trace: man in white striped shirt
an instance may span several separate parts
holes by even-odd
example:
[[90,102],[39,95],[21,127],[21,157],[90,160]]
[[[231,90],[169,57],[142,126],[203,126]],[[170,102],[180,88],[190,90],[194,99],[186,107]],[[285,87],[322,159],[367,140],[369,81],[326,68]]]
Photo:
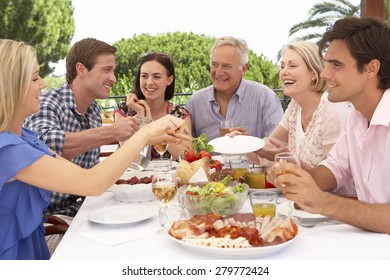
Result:
[[192,122],[192,132],[194,137],[198,137],[202,133],[206,133],[209,140],[220,137],[220,132],[219,128],[221,120],[232,120],[235,126],[232,130],[237,130],[242,133],[261,138],[268,136],[279,123],[283,115],[283,110],[280,102],[275,92],[268,87],[260,83],[243,79],[248,67],[248,48],[246,42],[241,39],[230,37],[222,37],[217,39],[210,52],[211,67],[210,74],[212,85],[193,94],[187,102],[187,108],[190,113]]

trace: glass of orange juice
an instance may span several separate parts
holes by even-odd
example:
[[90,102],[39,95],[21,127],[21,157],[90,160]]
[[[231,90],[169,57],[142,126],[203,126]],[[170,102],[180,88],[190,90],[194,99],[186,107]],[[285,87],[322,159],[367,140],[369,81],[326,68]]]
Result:
[[244,157],[246,156],[238,155],[223,155],[224,161],[224,167],[226,168],[230,168],[234,170],[234,180],[237,180],[244,176],[248,171],[249,165],[249,161]]
[[244,176],[244,182],[249,185],[250,188],[255,189],[265,189],[265,181],[266,169],[262,167],[253,167],[249,169],[249,170]]
[[255,192],[251,192],[249,196],[252,209],[253,213],[256,217],[261,216],[267,216],[273,217],[275,216],[277,201],[277,195],[275,192],[269,191],[253,191]]

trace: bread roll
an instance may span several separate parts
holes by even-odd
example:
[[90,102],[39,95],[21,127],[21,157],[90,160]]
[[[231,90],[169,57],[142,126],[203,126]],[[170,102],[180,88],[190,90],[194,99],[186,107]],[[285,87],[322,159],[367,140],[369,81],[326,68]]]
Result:
[[188,161],[184,160],[181,161],[176,169],[176,176],[181,179],[180,180],[178,184],[183,185],[189,184],[189,181],[192,176],[197,172],[199,168],[203,168],[204,172],[209,179],[209,166],[210,158],[206,157],[205,157],[190,163]]

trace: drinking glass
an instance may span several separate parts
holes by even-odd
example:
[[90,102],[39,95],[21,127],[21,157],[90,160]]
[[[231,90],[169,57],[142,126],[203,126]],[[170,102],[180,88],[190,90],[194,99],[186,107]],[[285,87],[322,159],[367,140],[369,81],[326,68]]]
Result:
[[234,170],[234,180],[238,180],[245,175],[248,171],[249,166],[249,162],[244,155],[223,155],[224,161],[224,165],[226,168],[230,168]]
[[244,174],[244,182],[249,185],[250,188],[255,189],[265,189],[265,183],[266,169],[262,167],[251,167],[248,172]]
[[220,122],[220,134],[221,136],[225,136],[226,134],[230,132],[229,129],[234,127],[234,122],[231,120],[225,120]]
[[170,158],[161,158],[152,161],[152,170],[156,172],[167,172],[171,170],[172,168],[172,159]]
[[277,195],[275,192],[269,191],[255,191],[250,193],[249,197],[252,208],[253,213],[256,217],[263,216],[267,216],[273,217],[275,216],[277,201]]
[[179,215],[178,220],[186,220],[190,218],[191,216],[190,212],[186,209],[186,196],[187,196],[186,192],[187,186],[181,186],[179,189],[178,187],[177,198],[179,210]]
[[168,143],[164,142],[153,145],[155,149],[158,152],[159,156],[159,157],[154,160],[153,161],[153,170],[159,172],[168,171],[170,170],[172,166],[172,162],[170,158],[164,158],[163,156],[165,152],[166,152],[168,147]]
[[[275,161],[274,159],[275,164],[277,162],[282,163],[282,166],[285,163],[291,163],[300,166],[300,163],[298,158],[294,153],[290,152],[283,152],[275,155]],[[300,221],[301,219],[293,215],[293,201],[288,201],[289,203],[289,214],[288,216],[293,219],[296,223]],[[282,169],[275,169],[275,175],[278,176],[287,173],[284,169],[280,168]],[[284,187],[283,185],[280,186]]]
[[171,203],[174,199],[178,190],[176,176],[172,173],[157,173],[152,176],[152,191],[156,198],[158,207],[159,219],[160,225],[165,228],[168,224],[169,220],[169,207]]

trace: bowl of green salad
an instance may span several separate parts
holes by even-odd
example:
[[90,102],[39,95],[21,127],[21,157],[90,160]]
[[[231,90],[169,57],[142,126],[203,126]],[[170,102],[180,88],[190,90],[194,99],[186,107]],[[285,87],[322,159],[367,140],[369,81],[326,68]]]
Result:
[[221,215],[228,215],[237,213],[243,206],[248,195],[249,186],[247,184],[236,181],[234,181],[232,176],[229,175],[220,181],[216,182],[213,181],[206,184],[201,184],[204,186],[194,185],[182,186],[179,191],[183,199],[184,207],[188,210],[191,215],[213,213],[217,213]]

